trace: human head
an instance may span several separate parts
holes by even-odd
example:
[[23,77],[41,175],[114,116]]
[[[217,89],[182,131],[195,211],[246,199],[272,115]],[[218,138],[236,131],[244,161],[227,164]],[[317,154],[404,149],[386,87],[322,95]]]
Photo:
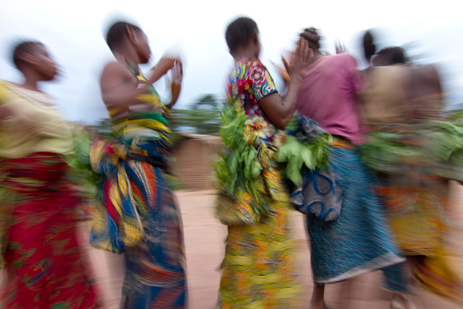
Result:
[[57,67],[55,62],[51,59],[47,50],[44,44],[38,41],[23,41],[14,47],[12,58],[13,62],[17,69],[24,74],[28,74],[30,72],[34,72],[40,81],[51,81],[57,74]]
[[151,54],[151,50],[149,46],[148,40],[144,32],[137,26],[127,22],[120,21],[113,24],[109,29],[106,36],[106,41],[108,45],[112,52],[121,52],[125,48],[131,48],[135,53],[139,59],[140,63],[146,63],[149,61]]
[[376,66],[382,66],[400,64],[405,64],[405,52],[403,48],[399,47],[389,47],[381,50],[377,53],[373,60],[373,64]]
[[236,56],[243,49],[248,49],[252,53],[254,57],[258,58],[260,53],[261,47],[259,37],[259,32],[258,27],[255,21],[249,18],[245,17],[240,17],[229,24],[226,30],[225,37],[231,56]]
[[320,44],[319,42],[321,38],[322,37],[318,35],[318,32],[316,28],[312,27],[310,28],[306,28],[300,35],[300,37],[306,39],[309,43],[309,47],[315,51],[313,52],[318,52],[320,48]]
[[367,30],[363,37],[363,47],[365,59],[366,59],[369,64],[371,62],[371,58],[375,55],[376,51],[376,46],[374,43],[374,39],[372,34],[370,30],[368,32]]

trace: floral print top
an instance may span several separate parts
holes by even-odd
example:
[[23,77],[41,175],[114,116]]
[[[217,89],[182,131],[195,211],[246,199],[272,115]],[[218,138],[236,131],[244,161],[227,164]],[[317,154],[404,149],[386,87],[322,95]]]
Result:
[[278,93],[274,82],[267,69],[259,59],[253,59],[242,58],[237,61],[229,77],[227,87],[227,96],[228,102],[234,102],[236,108],[243,108],[251,118],[253,123],[248,123],[251,127],[259,132],[259,136],[267,142],[273,143],[275,136],[278,132],[274,127],[262,109],[258,101],[267,96],[273,93]]

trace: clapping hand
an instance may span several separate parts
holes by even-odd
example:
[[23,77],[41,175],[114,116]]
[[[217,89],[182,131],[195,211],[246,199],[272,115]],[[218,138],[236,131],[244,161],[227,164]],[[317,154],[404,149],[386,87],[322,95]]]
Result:
[[183,79],[183,67],[181,62],[180,61],[176,61],[172,69],[171,70],[171,75],[172,81],[171,79],[171,84],[172,96],[176,95],[178,98],[178,96],[180,92]]
[[347,50],[344,44],[339,40],[338,41],[337,40],[335,44],[336,50],[336,54],[346,53],[347,51]]
[[181,89],[183,78],[183,66],[181,62],[182,61],[177,60],[171,70],[171,81],[170,85],[171,89],[172,97],[170,104],[167,106],[171,109],[178,99]]

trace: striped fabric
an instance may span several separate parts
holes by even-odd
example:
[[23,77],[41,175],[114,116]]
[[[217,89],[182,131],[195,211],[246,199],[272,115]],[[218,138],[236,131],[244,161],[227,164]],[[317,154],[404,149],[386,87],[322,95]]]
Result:
[[[137,99],[153,106],[150,112],[132,112],[124,118],[113,118],[113,137],[93,141],[90,152],[92,168],[105,177],[101,187],[102,194],[98,213],[95,217],[91,237],[91,243],[95,247],[115,253],[125,253],[127,271],[123,288],[123,308],[185,308],[187,300],[185,261],[181,215],[172,192],[165,178],[168,167],[167,161],[170,154],[170,130],[165,116],[166,110],[153,87],[149,86],[149,93],[142,95]],[[138,72],[133,72],[143,84],[147,80]],[[113,116],[118,112],[110,111]]]

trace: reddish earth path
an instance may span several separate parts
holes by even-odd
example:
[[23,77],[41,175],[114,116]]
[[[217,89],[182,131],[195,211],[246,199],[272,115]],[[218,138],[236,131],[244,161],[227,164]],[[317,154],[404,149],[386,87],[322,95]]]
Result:
[[[213,205],[215,197],[213,191],[177,191],[176,193],[182,210],[188,267],[188,281],[189,287],[190,309],[210,309],[214,308],[220,276],[217,270],[223,256],[226,228],[213,217]],[[347,283],[335,284],[327,287],[326,299],[328,307],[342,309],[346,308],[346,299],[342,296],[348,287],[351,292],[349,298],[350,308],[361,309],[389,308],[390,293],[381,289],[382,272],[377,272],[361,276]],[[92,264],[100,283],[100,288],[108,303],[108,308],[118,308],[123,272],[123,256],[114,255],[89,248]],[[449,235],[448,240],[455,252],[451,258],[458,268],[459,275],[463,277],[463,188],[453,184],[451,192],[454,200],[451,210],[455,230]],[[302,284],[305,290],[304,308],[309,308],[310,296],[312,285],[309,253],[304,229],[302,216],[294,211],[293,221],[294,225],[294,236],[298,244]],[[459,307],[437,298],[417,288],[417,308],[436,309],[455,309]],[[85,230],[83,230],[83,241],[85,241]]]

